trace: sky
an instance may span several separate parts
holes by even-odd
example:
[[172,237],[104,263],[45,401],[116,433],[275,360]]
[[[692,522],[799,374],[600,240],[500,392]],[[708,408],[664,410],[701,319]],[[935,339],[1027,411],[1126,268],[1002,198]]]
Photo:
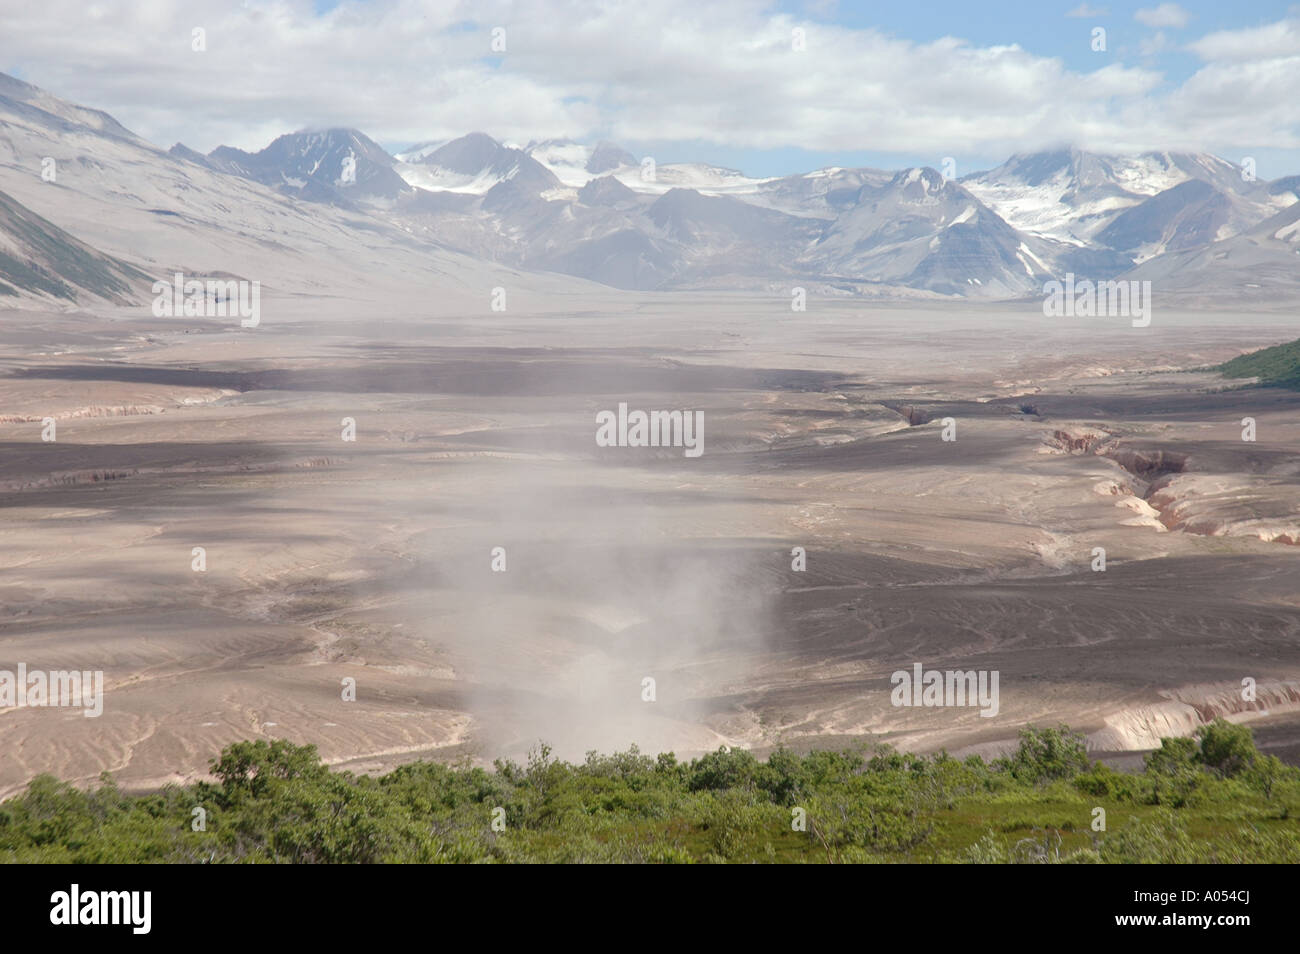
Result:
[[1264,179],[1300,173],[1300,4],[1267,0],[1160,2],[848,2],[844,0],[556,0],[445,2],[425,0],[0,0],[0,70],[81,104],[105,110],[139,135],[165,148],[178,140],[205,153],[221,143],[256,151],[284,132],[336,126],[356,127],[389,149],[481,131],[517,145],[540,139],[609,140],[660,163],[703,160],[758,176],[782,175],[830,166],[940,166],[949,157],[958,175],[996,165],[1014,153],[1071,145],[1095,151],[1198,150],[1239,162],[1250,156]]

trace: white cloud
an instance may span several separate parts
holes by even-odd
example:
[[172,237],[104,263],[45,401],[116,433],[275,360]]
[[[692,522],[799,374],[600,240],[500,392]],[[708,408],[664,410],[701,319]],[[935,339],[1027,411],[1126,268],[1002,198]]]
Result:
[[803,7],[810,16],[825,17],[830,17],[836,13],[839,5],[838,0],[804,0]]
[[1197,41],[1187,45],[1205,60],[1253,60],[1300,55],[1300,19],[1291,19],[1255,28],[1221,31],[1209,34]]
[[1103,17],[1109,15],[1109,9],[1104,7],[1098,8],[1091,7],[1088,3],[1084,2],[1077,7],[1067,12],[1064,16],[1074,18],[1086,18]]
[[1186,26],[1190,17],[1187,11],[1175,3],[1162,3],[1154,8],[1145,8],[1137,10],[1134,15],[1134,19],[1146,26],[1154,28],[1169,28],[1180,29]]
[[1140,40],[1139,49],[1142,56],[1153,56],[1165,51],[1170,45],[1167,35],[1162,31],[1157,31],[1154,35]]
[[[990,156],[1066,143],[1092,148],[1300,148],[1299,60],[1278,56],[1244,62],[1252,31],[1212,34],[1193,46],[1207,62],[1199,73],[1171,91],[1162,73],[1099,57],[1104,67],[1081,72],[1015,45],[980,47],[949,36],[925,43],[772,13],[767,0],[661,0],[654,4],[570,0],[513,4],[502,0],[348,0],[319,18],[311,0],[247,0],[237,7],[220,0],[101,0],[88,12],[79,0],[46,0],[0,9],[0,31],[10,51],[0,67],[19,66],[27,79],[67,98],[103,109],[163,147],[178,139],[205,152],[220,143],[258,149],[281,131],[335,125],[355,126],[383,143],[451,138],[476,129],[515,141],[562,136],[646,143],[701,140],[738,148],[804,147],[811,150]],[[506,27],[506,53],[493,56],[489,46],[492,26]],[[190,50],[191,28],[207,30],[207,53]],[[807,31],[807,51],[791,50],[791,30],[798,25]]]

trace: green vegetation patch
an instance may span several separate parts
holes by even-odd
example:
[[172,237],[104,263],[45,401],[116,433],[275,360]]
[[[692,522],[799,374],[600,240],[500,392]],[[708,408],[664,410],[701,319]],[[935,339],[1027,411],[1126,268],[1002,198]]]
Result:
[[23,794],[0,803],[0,860],[11,862],[140,863],[622,862],[661,863],[787,862],[792,863],[1300,863],[1300,771],[1256,750],[1249,729],[1217,719],[1192,738],[1165,739],[1139,773],[1119,772],[1089,760],[1081,737],[1065,727],[1026,729],[1015,754],[995,761],[903,754],[886,747],[795,754],[781,748],[763,762],[747,751],[723,749],[683,763],[672,754],[590,753],[581,765],[559,761],[543,744],[522,764],[498,760],[490,770],[468,764],[409,763],[379,778],[329,770],[313,748],[280,740],[235,743],[210,764],[215,779],[141,795],[124,794],[107,775],[89,792],[40,775]]
[[1257,377],[1262,385],[1300,389],[1300,339],[1291,342],[1267,348],[1235,358],[1215,368],[1229,378]]

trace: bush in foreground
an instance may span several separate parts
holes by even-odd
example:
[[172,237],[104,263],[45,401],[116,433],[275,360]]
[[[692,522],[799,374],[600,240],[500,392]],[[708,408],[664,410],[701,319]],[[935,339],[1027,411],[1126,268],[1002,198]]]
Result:
[[211,762],[212,780],[135,795],[121,792],[107,776],[88,792],[40,775],[21,795],[0,803],[0,861],[81,863],[692,862],[1300,863],[1300,770],[1257,752],[1248,729],[1217,720],[1189,739],[1164,739],[1139,773],[1118,772],[1088,759],[1082,738],[1065,727],[1025,729],[1016,752],[999,760],[910,755],[884,747],[798,753],[780,748],[763,761],[744,751],[722,749],[687,762],[639,753],[590,754],[581,765],[557,760],[541,745],[524,765],[500,760],[489,770],[468,764],[410,763],[378,778],[331,771],[313,748],[280,740],[235,743]]

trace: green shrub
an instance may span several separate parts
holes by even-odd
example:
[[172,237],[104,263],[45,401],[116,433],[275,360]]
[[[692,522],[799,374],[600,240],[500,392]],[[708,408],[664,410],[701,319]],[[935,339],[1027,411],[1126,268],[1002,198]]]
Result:
[[1088,769],[1089,762],[1083,737],[1063,725],[1056,728],[1027,727],[1021,731],[1019,745],[1015,753],[1007,759],[994,762],[997,767],[1008,772],[1018,781],[1041,784],[1059,779],[1068,779]]
[[[230,745],[211,763],[215,779],[138,795],[121,792],[107,775],[85,791],[47,776],[36,776],[23,793],[0,804],[0,862],[143,863],[627,862],[638,863],[965,861],[980,863],[1300,863],[1300,827],[1292,816],[1300,798],[1300,770],[1257,752],[1247,729],[1216,720],[1191,739],[1165,739],[1139,774],[1088,763],[1081,738],[1064,727],[1026,730],[1015,754],[990,764],[974,757],[959,761],[942,752],[926,757],[881,748],[796,753],[778,748],[763,762],[748,752],[723,749],[683,763],[670,753],[591,753],[576,766],[555,758],[543,743],[522,764],[498,760],[490,770],[470,764],[411,763],[376,778],[329,770],[313,748],[274,740]],[[1112,832],[1091,830],[1092,807],[1111,809]],[[194,809],[205,809],[206,830],[193,831]],[[505,810],[505,830],[491,827],[495,808]]]

